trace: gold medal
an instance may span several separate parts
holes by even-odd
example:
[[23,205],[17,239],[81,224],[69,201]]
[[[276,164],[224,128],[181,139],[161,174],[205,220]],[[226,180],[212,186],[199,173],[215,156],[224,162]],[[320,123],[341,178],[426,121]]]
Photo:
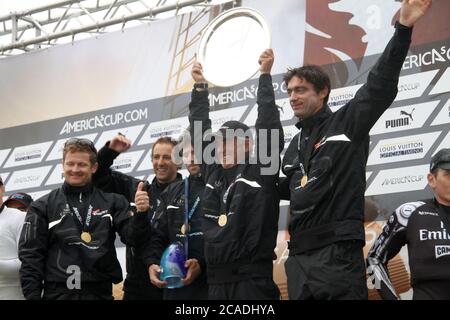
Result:
[[220,227],[224,227],[227,223],[227,215],[225,214],[221,214],[218,219],[218,224]]
[[304,175],[301,180],[300,184],[302,188],[306,186],[304,185],[306,185],[308,181],[308,177],[305,175]]
[[90,243],[92,240],[92,238],[89,232],[82,232],[81,235],[81,239],[86,243]]
[[181,227],[181,229],[180,229],[182,234],[185,235],[186,233],[186,227],[184,223]]

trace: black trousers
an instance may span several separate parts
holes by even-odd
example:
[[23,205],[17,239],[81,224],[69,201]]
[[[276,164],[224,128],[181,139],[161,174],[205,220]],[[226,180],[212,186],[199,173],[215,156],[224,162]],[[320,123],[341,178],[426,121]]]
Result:
[[366,300],[368,296],[366,280],[366,269],[362,246],[362,242],[357,240],[349,240],[334,243],[319,249],[310,251],[294,256],[289,256],[285,263],[285,268],[287,276],[288,292],[290,300],[306,300],[310,299],[319,300]]
[[237,282],[220,284],[208,284],[208,298],[211,300],[280,300],[280,293],[278,288],[272,278],[251,278]]

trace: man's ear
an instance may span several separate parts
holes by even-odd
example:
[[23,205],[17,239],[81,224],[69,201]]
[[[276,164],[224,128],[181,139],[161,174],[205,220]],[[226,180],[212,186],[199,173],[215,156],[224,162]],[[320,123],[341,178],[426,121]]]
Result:
[[324,100],[327,95],[328,95],[330,90],[328,90],[330,89],[326,87],[322,89],[319,93],[319,98],[323,100]]
[[93,175],[98,169],[98,162],[96,162],[92,167],[91,171]]
[[432,173],[428,173],[427,175],[428,185],[434,190],[436,186],[435,176]]

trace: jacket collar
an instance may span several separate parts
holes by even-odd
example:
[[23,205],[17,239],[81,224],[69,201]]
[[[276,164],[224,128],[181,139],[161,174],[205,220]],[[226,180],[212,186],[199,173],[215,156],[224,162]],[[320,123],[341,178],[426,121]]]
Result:
[[312,116],[306,119],[298,121],[295,126],[299,129],[304,128],[311,128],[316,126],[332,115],[332,112],[328,105],[324,104],[320,110]]
[[[177,172],[177,174],[175,180],[171,182],[167,183],[161,183],[157,181],[156,176],[153,179],[151,185],[154,187],[152,188],[157,188],[161,190],[163,190],[170,184],[174,182],[182,180],[182,176],[181,174]],[[150,185],[147,187],[150,188]]]
[[91,193],[93,190],[93,185],[94,184],[90,183],[84,186],[73,186],[69,184],[66,182],[64,182],[62,188],[63,192],[66,194],[77,194],[82,193],[86,194],[87,193]]

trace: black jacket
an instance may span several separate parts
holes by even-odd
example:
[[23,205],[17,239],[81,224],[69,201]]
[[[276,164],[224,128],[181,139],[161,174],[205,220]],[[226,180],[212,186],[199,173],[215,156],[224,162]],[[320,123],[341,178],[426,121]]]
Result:
[[[65,284],[71,274],[67,267],[74,265],[79,266],[81,271],[81,287],[85,283],[99,283],[104,282],[117,283],[122,280],[122,270],[117,258],[114,242],[117,231],[123,242],[132,245],[146,241],[148,224],[144,214],[131,215],[128,201],[123,197],[115,194],[105,193],[91,185],[83,187],[75,187],[65,184],[60,188],[54,190],[47,195],[33,202],[28,210],[21,235],[19,249],[19,257],[22,262],[20,274],[24,296],[28,299],[40,299],[44,283],[60,283]],[[84,222],[86,219],[87,206],[92,205],[93,210],[88,230],[92,236],[92,240],[89,244],[80,239],[82,227],[68,205],[78,208]]]
[[[406,203],[397,208],[390,217],[382,232],[379,236],[370,250],[367,258],[368,272],[374,279],[374,283],[383,299],[394,299],[398,298],[397,294],[389,276],[387,265],[390,259],[397,255],[402,247],[407,244],[412,286],[414,290],[413,298],[426,299],[450,299],[450,236],[438,213],[438,207],[443,208],[442,212],[450,218],[450,208],[439,205],[434,199],[429,200]],[[422,294],[417,296],[417,290]]]
[[[363,226],[364,212],[365,170],[368,154],[370,129],[395,99],[400,71],[408,50],[411,38],[411,29],[396,23],[396,31],[377,63],[369,73],[366,84],[360,88],[353,99],[333,114],[325,104],[321,110],[310,118],[298,122],[296,126],[301,130],[292,140],[283,159],[282,169],[287,177],[280,186],[282,198],[290,199],[291,211],[291,220],[289,226],[291,240],[289,244],[290,256],[310,250],[319,248],[338,241],[354,239],[365,241],[365,235]],[[305,166],[306,151],[312,150],[307,172],[308,182],[303,188],[300,184],[303,175],[301,165]]]
[[[239,164],[232,169],[225,170],[220,164],[202,164],[202,174],[206,183],[202,206],[203,228],[205,243],[205,258],[207,265],[208,283],[215,283],[236,282],[246,278],[255,277],[272,277],[272,262],[278,229],[279,205],[279,197],[277,189],[279,164],[271,175],[262,175],[261,170],[264,166],[259,161],[255,164]],[[279,161],[279,153],[283,148],[284,138],[281,124],[279,118],[279,112],[275,102],[271,75],[264,74],[260,77],[257,97],[258,109],[258,117],[256,121],[257,137],[259,139],[259,129],[277,129],[279,134],[278,148],[274,153]],[[201,121],[203,131],[210,129],[208,91],[199,92],[193,89],[189,118],[194,148],[198,138],[194,129],[194,121]],[[226,225],[220,226],[219,221],[221,215],[227,215]],[[268,150],[270,150],[270,131],[267,138]],[[203,143],[204,149],[209,144]]]
[[[171,244],[179,241],[184,244],[185,240],[185,235],[181,232],[182,227],[185,223],[185,181],[181,180],[173,183],[168,186],[161,195],[161,202],[155,214],[155,219],[153,223],[153,230],[150,244],[144,255],[144,260],[148,266],[155,264],[159,265],[164,250]],[[180,292],[180,298],[186,297],[196,300],[200,285],[206,287],[206,265],[204,259],[204,243],[200,212],[201,202],[205,185],[201,176],[188,176],[189,185],[188,198],[189,210],[195,209],[193,212],[189,221],[190,228],[188,246],[188,259],[193,258],[197,259],[200,265],[202,273],[187,287],[182,288],[183,292]],[[175,294],[181,290],[171,290]],[[191,291],[189,294],[185,291]],[[170,298],[174,298],[173,294]],[[187,289],[192,287],[192,290]]]
[[[104,147],[99,150],[98,157],[99,168],[93,177],[93,181],[96,186],[106,192],[116,193],[124,196],[130,203],[134,203],[135,195],[140,180],[117,171],[111,170],[110,168],[114,160],[119,155],[116,151],[109,149],[109,141]],[[127,246],[126,251],[126,263],[127,275],[124,287],[124,291],[140,292],[145,295],[147,291],[150,298],[157,298],[154,293],[160,289],[152,286],[147,269],[142,256],[145,245],[139,246]],[[153,220],[156,209],[160,202],[160,195],[169,184],[159,184],[155,177],[151,184],[145,181],[144,189],[148,192],[150,199],[150,208],[147,214],[148,221]],[[151,233],[151,225],[149,225],[147,231],[150,236]],[[177,180],[181,180],[181,175],[177,173]]]

